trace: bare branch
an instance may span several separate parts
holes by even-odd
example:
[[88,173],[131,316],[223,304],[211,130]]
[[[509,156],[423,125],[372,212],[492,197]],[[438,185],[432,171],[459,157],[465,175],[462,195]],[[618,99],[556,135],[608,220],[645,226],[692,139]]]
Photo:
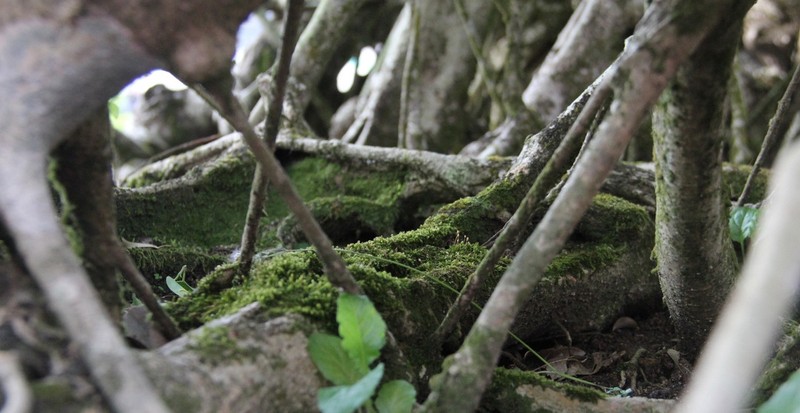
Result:
[[[269,84],[269,106],[265,123],[265,137],[269,150],[274,151],[275,143],[278,134],[292,55],[294,51],[302,13],[304,0],[293,0],[289,2],[284,25],[282,45],[278,53],[276,74]],[[240,274],[245,275],[249,274],[255,249],[259,224],[268,188],[268,183],[259,163],[254,173],[249,204],[241,241],[241,248],[238,260]]]

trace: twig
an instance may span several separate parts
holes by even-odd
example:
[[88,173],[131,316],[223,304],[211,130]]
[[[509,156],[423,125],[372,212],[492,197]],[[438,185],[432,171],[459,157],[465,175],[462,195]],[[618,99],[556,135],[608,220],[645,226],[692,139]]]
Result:
[[[273,152],[279,128],[291,60],[296,44],[303,7],[304,0],[293,0],[289,2],[284,26],[283,43],[278,53],[276,74],[270,85],[270,96],[269,107],[265,123],[265,137],[269,150]],[[240,274],[245,275],[249,274],[255,250],[258,228],[268,188],[268,181],[264,175],[261,165],[257,164],[251,188],[247,215],[241,241],[241,247],[238,261]]]
[[778,142],[778,132],[783,130],[790,117],[789,108],[791,107],[799,86],[800,86],[800,65],[796,65],[791,79],[780,101],[773,117],[770,121],[768,130],[764,139],[761,149],[749,175],[741,194],[736,203],[736,207],[741,207],[744,203],[750,193],[756,177],[760,170],[765,160],[766,156]]
[[409,31],[409,37],[401,82],[400,105],[400,110],[398,130],[398,148],[417,149],[415,145],[409,145],[409,136],[408,125],[410,113],[409,115],[409,94],[412,81],[412,72],[414,69],[414,61],[416,57],[416,52],[419,45],[420,15],[418,0],[414,0],[408,3],[411,5],[411,25]]
[[151,313],[153,321],[157,327],[160,333],[162,333],[166,339],[173,340],[181,336],[182,332],[176,324],[169,316],[159,302],[150,285],[137,268],[130,256],[125,250],[119,242],[116,242],[112,251],[115,255],[115,263],[126,281],[130,284],[136,295]]
[[507,111],[503,101],[498,93],[496,84],[490,75],[486,62],[482,48],[478,43],[478,37],[470,23],[469,17],[465,9],[464,0],[453,0],[456,11],[463,25],[469,45],[475,57],[477,64],[477,69],[491,99],[498,107],[502,111],[501,118],[505,116]]

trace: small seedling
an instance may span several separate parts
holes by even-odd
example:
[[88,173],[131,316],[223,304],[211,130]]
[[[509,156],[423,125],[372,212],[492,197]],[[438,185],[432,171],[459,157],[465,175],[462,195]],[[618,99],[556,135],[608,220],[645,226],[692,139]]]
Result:
[[750,238],[753,234],[757,225],[760,211],[756,208],[750,207],[737,207],[732,210],[729,220],[729,227],[731,239],[739,245],[743,257],[745,253],[745,241]]
[[385,383],[378,392],[374,402],[371,397],[375,394],[384,372],[384,363],[378,363],[375,367],[370,368],[380,355],[380,351],[385,344],[386,325],[370,300],[365,296],[342,293],[337,300],[337,319],[340,337],[322,333],[316,333],[310,336],[308,348],[312,360],[325,378],[335,385],[320,389],[318,395],[318,406],[323,413],[351,413],[361,408],[368,412],[389,413],[410,413],[415,401],[416,392],[411,384],[403,380],[396,380]]
[[175,277],[167,276],[166,279],[166,284],[169,289],[175,294],[180,297],[185,296],[193,292],[196,289],[192,287],[185,281],[186,272],[187,268],[185,264]]

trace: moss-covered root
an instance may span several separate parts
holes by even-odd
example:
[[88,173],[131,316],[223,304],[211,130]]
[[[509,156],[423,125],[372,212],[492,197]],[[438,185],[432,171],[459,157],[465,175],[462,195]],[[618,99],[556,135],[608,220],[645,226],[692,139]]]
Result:
[[777,354],[773,360],[769,363],[756,387],[751,405],[758,406],[765,402],[775,391],[782,384],[796,371],[800,368],[800,324],[793,322],[785,328],[785,336],[781,343]]
[[547,379],[536,373],[498,368],[495,372],[492,382],[482,401],[482,406],[486,412],[542,413],[547,412],[558,413],[567,411],[591,413],[650,412],[668,412],[674,404],[672,400],[658,400],[635,397],[630,398],[610,397],[596,390],[560,383]]

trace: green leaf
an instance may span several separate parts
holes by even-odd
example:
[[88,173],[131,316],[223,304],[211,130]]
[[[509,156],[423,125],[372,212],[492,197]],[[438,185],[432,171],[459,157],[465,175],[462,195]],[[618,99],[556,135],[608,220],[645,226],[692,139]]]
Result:
[[191,288],[187,289],[171,276],[166,276],[166,282],[167,286],[172,292],[180,297],[187,295],[192,292]]
[[800,370],[798,370],[784,383],[778,389],[767,402],[763,404],[757,409],[757,413],[796,413],[800,412]]
[[757,224],[759,215],[759,210],[751,207],[739,207],[734,208],[729,219],[729,228],[732,240],[741,244],[748,238],[752,236]]
[[375,404],[379,413],[410,413],[416,399],[416,391],[412,385],[406,381],[402,380],[395,380],[386,383],[382,386],[378,394]]
[[337,386],[320,389],[318,393],[318,407],[324,413],[351,413],[368,401],[375,391],[383,375],[384,369],[383,363],[379,363],[377,367],[371,371],[360,380],[354,384],[349,386]]
[[374,306],[366,296],[342,293],[339,297],[337,303],[337,320],[339,324],[339,333],[342,338],[342,347],[360,367],[368,367],[379,355],[381,349],[385,343],[386,325]]
[[308,349],[311,359],[326,379],[336,385],[350,385],[357,382],[361,378],[369,372],[367,368],[360,369],[351,358],[344,350],[341,343],[341,338],[332,335],[320,333],[314,333],[309,337]]
[[746,239],[751,237],[755,231],[758,222],[760,211],[757,209],[748,207],[744,209],[746,210],[742,225],[743,234]]

